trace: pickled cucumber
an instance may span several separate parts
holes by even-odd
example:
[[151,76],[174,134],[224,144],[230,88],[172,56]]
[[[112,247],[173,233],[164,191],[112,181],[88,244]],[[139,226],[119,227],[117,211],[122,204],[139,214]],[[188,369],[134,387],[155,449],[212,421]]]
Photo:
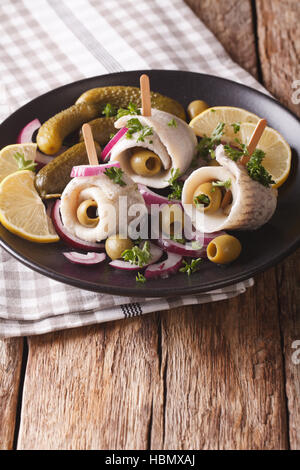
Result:
[[[88,164],[89,162],[86,150],[85,143],[81,142],[71,147],[64,152],[42,168],[37,174],[35,178],[35,185],[37,190],[42,198],[47,198],[51,195],[61,194],[68,183],[71,180],[70,175],[73,166]],[[95,143],[98,157],[100,155],[101,149],[99,145]]]
[[99,107],[95,105],[82,102],[82,103],[74,105],[53,116],[40,127],[37,136],[37,143],[40,150],[48,155],[52,155],[59,151],[66,136],[76,130],[84,123],[97,117],[100,113]]
[[[115,117],[104,117],[102,118],[97,118],[89,122],[92,132],[95,141],[96,141],[102,146],[106,145],[110,139],[112,133],[116,133],[117,129],[114,127]],[[83,135],[80,129],[79,140],[82,141],[83,139]]]
[[[131,101],[140,107],[141,103],[140,88],[128,86],[107,86],[109,87],[94,88],[86,91],[77,99],[76,104],[85,103],[97,105],[104,108],[107,103],[109,103],[117,107],[121,107],[126,108]],[[185,121],[186,117],[184,109],[180,103],[173,99],[156,92],[151,91],[151,103],[152,107],[173,114]]]

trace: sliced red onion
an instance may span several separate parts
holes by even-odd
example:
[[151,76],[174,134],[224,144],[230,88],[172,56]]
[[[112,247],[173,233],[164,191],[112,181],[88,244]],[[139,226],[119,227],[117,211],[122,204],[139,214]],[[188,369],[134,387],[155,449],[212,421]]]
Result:
[[77,249],[85,251],[104,251],[104,243],[87,242],[78,238],[69,232],[63,224],[61,219],[60,212],[60,207],[61,201],[58,199],[53,206],[51,214],[51,217],[53,221],[55,229],[60,238],[64,241],[69,245]]
[[147,206],[151,206],[151,204],[160,204],[158,205],[165,204],[177,204],[181,205],[181,201],[177,200],[170,200],[166,197],[160,195],[156,193],[151,190],[146,186],[142,184],[138,184],[138,188],[141,194],[142,195]]
[[108,163],[100,165],[82,165],[73,167],[71,173],[70,177],[83,177],[96,176],[102,174],[107,168],[116,167],[120,168],[120,163],[118,162],[111,162],[113,163]]
[[173,253],[168,253],[168,258],[160,263],[153,264],[147,267],[145,271],[145,275],[146,279],[154,279],[159,277],[164,279],[177,272],[182,264],[183,257],[181,255]]
[[207,246],[210,242],[211,241],[218,236],[226,234],[226,232],[225,231],[221,231],[209,233],[203,233],[193,228],[191,229],[193,230],[188,233],[188,226],[185,226],[184,230],[184,234],[187,239],[193,241],[199,241],[205,246]]
[[157,242],[160,247],[170,253],[174,253],[183,256],[194,257],[198,258],[199,257],[206,257],[206,245],[200,246],[192,246],[195,244],[197,245],[197,241],[189,242],[191,243],[182,244],[171,239],[158,238]]
[[23,144],[25,143],[29,143],[33,142],[32,138],[34,133],[41,125],[40,121],[36,118],[27,124],[20,132],[17,138],[17,143]]
[[106,253],[101,253],[89,252],[85,254],[74,252],[64,252],[63,254],[67,259],[73,263],[77,264],[88,265],[92,265],[100,263],[104,261],[106,257]]
[[107,144],[104,148],[101,153],[101,157],[102,161],[108,161],[110,156],[110,153],[114,145],[125,135],[128,130],[128,128],[124,127],[120,129],[115,135]]
[[151,258],[148,264],[147,264],[143,266],[142,267],[131,263],[127,261],[119,260],[114,260],[110,262],[110,266],[120,269],[133,271],[134,270],[139,270],[143,269],[151,264],[156,263],[161,257],[163,253],[162,249],[161,249],[157,246],[151,243],[150,244],[150,248]]

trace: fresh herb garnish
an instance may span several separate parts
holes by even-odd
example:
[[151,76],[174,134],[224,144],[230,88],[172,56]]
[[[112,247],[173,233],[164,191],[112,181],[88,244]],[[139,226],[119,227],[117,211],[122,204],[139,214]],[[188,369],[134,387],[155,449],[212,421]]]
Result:
[[180,200],[181,198],[183,183],[182,181],[177,181],[180,176],[180,171],[181,170],[172,168],[171,171],[171,176],[168,182],[171,187],[172,191],[168,196],[169,201],[170,200],[172,199],[176,199]]
[[248,155],[248,150],[246,145],[241,142],[238,138],[235,138],[235,142],[239,145],[240,148],[236,148],[229,145],[228,144],[224,145],[224,150],[226,155],[234,161],[238,161],[242,156],[247,155]]
[[144,275],[140,272],[138,272],[136,278],[136,282],[139,282],[144,284],[146,281],[147,280]]
[[168,126],[171,127],[177,127],[177,121],[173,118],[168,122]]
[[149,240],[144,243],[142,250],[139,246],[134,246],[130,249],[125,250],[122,254],[122,257],[124,260],[141,267],[148,263],[149,262],[151,258],[150,247]]
[[117,119],[126,115],[140,115],[141,113],[141,111],[140,111],[135,103],[130,102],[128,105],[128,108],[119,108],[117,112]]
[[32,160],[26,160],[24,154],[20,153],[21,152],[16,152],[13,156],[15,159],[18,165],[18,171],[21,170],[26,170],[35,171],[35,167],[38,165]]
[[225,189],[229,189],[231,186],[231,179],[229,179],[225,181],[213,181],[212,184],[213,187],[224,187]]
[[115,133],[110,133],[110,134],[109,138],[111,139],[117,134]]
[[101,113],[107,117],[111,117],[116,115],[117,114],[117,110],[115,106],[109,103],[108,102]]
[[276,182],[272,180],[272,176],[268,172],[262,165],[262,161],[265,156],[265,152],[260,149],[255,149],[251,156],[249,161],[246,165],[247,170],[249,175],[253,180],[257,181],[266,187],[268,187]]
[[216,112],[216,110],[212,108],[210,111],[212,112]]
[[189,263],[185,260],[183,260],[183,261],[184,266],[178,270],[181,272],[186,273],[190,276],[190,275],[198,270],[202,261],[201,257],[196,259],[192,259],[190,263]]
[[196,206],[204,204],[204,205],[208,206],[210,204],[210,200],[208,196],[204,194],[200,194],[196,196],[195,196],[193,200],[193,201]]
[[149,126],[143,126],[142,130],[141,130],[138,139],[137,137],[137,142],[141,141],[143,142],[145,141],[145,137],[147,137],[151,135],[153,135],[153,128]]
[[170,234],[170,239],[176,242],[184,245],[186,242],[187,241],[183,238],[175,238],[175,236]]
[[220,121],[214,130],[213,129],[212,136],[210,137],[204,136],[200,141],[197,146],[197,156],[206,159],[210,155],[214,160],[215,156],[215,150],[214,152],[215,147],[219,145],[221,142],[221,138],[224,132],[225,123],[221,122]]
[[231,126],[233,129],[235,134],[239,132],[240,128],[240,122],[234,122],[236,123],[232,123]]
[[121,186],[126,186],[126,184],[122,179],[124,173],[122,169],[120,168],[114,167],[110,167],[105,170],[104,173],[107,176],[115,183]]

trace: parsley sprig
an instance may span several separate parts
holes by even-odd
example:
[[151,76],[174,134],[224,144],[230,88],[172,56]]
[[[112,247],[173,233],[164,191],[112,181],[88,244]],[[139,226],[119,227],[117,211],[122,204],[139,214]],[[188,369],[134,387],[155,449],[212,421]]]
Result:
[[193,200],[193,201],[196,206],[204,204],[206,206],[208,206],[210,203],[210,199],[207,195],[203,194],[198,194],[200,195],[195,196]]
[[151,258],[150,245],[149,241],[145,241],[145,242],[142,248],[136,245],[134,246],[130,249],[125,250],[122,254],[122,258],[126,261],[130,262],[132,264],[137,265],[141,267],[149,263],[149,262]]
[[183,183],[182,181],[177,181],[180,176],[180,171],[177,167],[177,169],[172,168],[171,171],[171,176],[168,181],[169,184],[172,190],[172,192],[168,195],[168,199],[170,200],[172,199],[176,199],[180,200],[181,198],[182,193]]
[[175,118],[173,118],[168,122],[168,126],[171,127],[175,127],[176,129],[177,125],[177,120],[176,122]]
[[140,272],[138,272],[136,278],[136,282],[138,282],[144,284],[146,281],[147,280],[145,276]]
[[224,187],[225,189],[229,189],[231,186],[231,179],[229,178],[228,180],[224,181],[213,181],[212,184],[213,187]]
[[102,114],[106,116],[107,117],[112,117],[116,115],[117,114],[117,110],[115,106],[110,103],[107,103],[104,108],[102,112]]
[[192,273],[193,273],[199,270],[200,266],[200,264],[202,261],[201,257],[196,259],[192,259],[190,263],[189,263],[185,260],[183,260],[183,262],[184,266],[178,270],[181,272],[186,273],[187,273],[189,277]]
[[138,118],[132,118],[127,121],[126,128],[127,126],[128,130],[126,133],[126,137],[127,139],[131,139],[135,133],[139,133],[137,138],[137,142],[141,141],[144,142],[146,137],[153,135],[153,128],[149,126],[145,126],[140,122]]
[[13,156],[15,159],[18,165],[18,171],[21,170],[26,170],[35,171],[35,169],[37,165],[33,160],[26,160],[24,154],[20,153],[21,152],[16,152]]
[[202,158],[207,159],[208,156],[211,156],[211,158],[215,158],[215,154],[214,150],[216,146],[217,146],[221,143],[221,139],[224,132],[225,123],[223,122],[219,122],[215,129],[213,131],[211,137],[204,136],[200,141],[197,146],[197,157],[201,157]]
[[117,119],[126,115],[140,115],[141,113],[141,111],[140,111],[135,103],[130,102],[127,108],[119,108],[117,112]]
[[120,168],[114,167],[110,167],[105,170],[104,173],[107,176],[116,184],[120,185],[121,186],[126,186],[126,184],[123,180],[122,178],[124,173],[122,169]]

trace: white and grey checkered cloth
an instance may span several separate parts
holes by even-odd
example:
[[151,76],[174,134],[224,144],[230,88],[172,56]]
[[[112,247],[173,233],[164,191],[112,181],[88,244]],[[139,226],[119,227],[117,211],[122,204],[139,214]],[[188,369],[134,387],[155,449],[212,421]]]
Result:
[[[84,78],[114,72],[143,69],[178,69],[212,74],[237,81],[265,92],[254,78],[232,61],[218,41],[182,0],[0,0],[0,72],[1,76],[0,95],[0,116],[1,120],[22,105],[37,96],[54,88]],[[56,330],[109,321],[185,305],[198,304],[226,299],[242,293],[254,283],[252,279],[213,292],[173,299],[141,299],[93,293],[68,286],[43,276],[29,269],[0,248],[0,336],[8,337],[40,334]]]

